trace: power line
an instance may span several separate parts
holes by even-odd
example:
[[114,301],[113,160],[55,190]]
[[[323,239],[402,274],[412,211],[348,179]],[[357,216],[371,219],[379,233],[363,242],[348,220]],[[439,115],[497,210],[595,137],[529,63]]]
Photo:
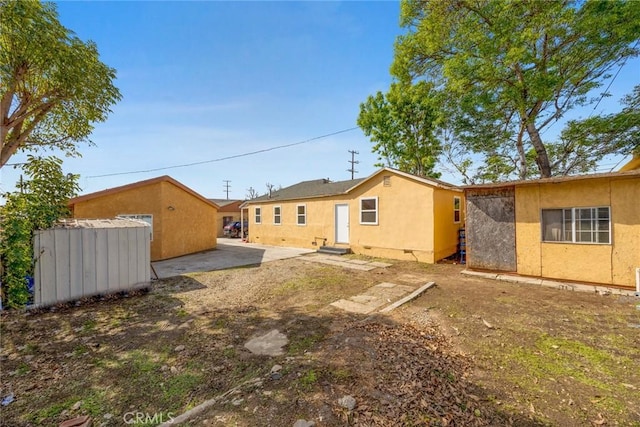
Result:
[[[626,63],[627,57],[629,56],[625,57],[616,73],[603,93],[602,93],[600,98],[594,107],[591,113],[592,114],[596,109],[605,96],[622,69]],[[635,49],[640,41],[636,41],[636,42],[632,48],[633,49]]]
[[208,160],[178,165],[142,170],[122,172],[113,173],[98,175],[88,176],[85,178],[98,178],[122,175],[145,173],[178,168],[193,166],[210,163],[239,158],[275,150],[304,144],[332,136],[352,131],[359,128],[357,127],[354,127],[345,129],[305,140],[293,143],[276,146],[268,148],[245,153]]

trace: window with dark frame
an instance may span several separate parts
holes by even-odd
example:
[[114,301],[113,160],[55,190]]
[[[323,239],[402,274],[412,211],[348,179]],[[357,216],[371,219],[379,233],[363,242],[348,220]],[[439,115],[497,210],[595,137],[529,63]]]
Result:
[[257,224],[261,224],[261,209],[260,207],[256,207],[254,211],[254,216],[256,225]]
[[274,216],[273,220],[275,225],[281,225],[281,207],[279,206],[274,206],[273,211]]
[[297,225],[306,225],[306,205],[302,204],[303,205],[297,205],[296,212],[297,210]]
[[461,221],[461,198],[457,196],[454,196],[453,200],[454,204],[454,223],[460,223]]

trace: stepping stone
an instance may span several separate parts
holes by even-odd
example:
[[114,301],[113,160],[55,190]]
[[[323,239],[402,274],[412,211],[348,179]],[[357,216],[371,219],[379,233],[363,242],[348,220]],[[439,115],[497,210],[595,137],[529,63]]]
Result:
[[283,348],[288,342],[288,338],[275,328],[264,335],[253,338],[245,343],[245,346],[251,353],[260,355],[277,356],[284,354]]

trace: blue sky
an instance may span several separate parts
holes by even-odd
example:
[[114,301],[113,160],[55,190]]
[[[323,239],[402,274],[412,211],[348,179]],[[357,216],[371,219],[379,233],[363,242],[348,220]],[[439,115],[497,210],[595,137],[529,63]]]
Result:
[[[81,145],[82,159],[65,158],[64,171],[79,174],[83,194],[167,174],[208,198],[226,198],[225,180],[230,180],[229,199],[245,199],[249,186],[264,194],[267,183],[285,187],[304,180],[323,178],[338,180],[350,179],[350,150],[359,151],[356,177],[366,177],[376,170],[370,141],[357,129],[293,146],[239,158],[150,172],[103,176],[214,160],[296,143],[355,127],[360,103],[377,91],[386,91],[390,83],[389,67],[393,59],[393,43],[399,32],[399,2],[155,2],[58,2],[59,20],[82,39],[95,41],[104,62],[117,70],[117,84],[123,96],[106,122],[98,124],[91,138],[96,146]],[[595,113],[619,110],[618,100],[640,81],[640,60],[628,61],[611,86],[612,97],[603,99]],[[11,191],[20,173],[5,166],[0,172],[0,191]],[[606,159],[601,169],[609,170],[620,159]],[[443,180],[459,184],[459,177],[444,173]],[[573,115],[587,117],[593,106]],[[14,156],[10,162],[19,162],[22,156]]]

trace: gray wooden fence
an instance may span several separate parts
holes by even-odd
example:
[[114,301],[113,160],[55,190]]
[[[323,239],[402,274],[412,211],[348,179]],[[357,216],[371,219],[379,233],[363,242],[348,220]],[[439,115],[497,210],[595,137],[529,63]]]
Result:
[[150,281],[150,240],[149,225],[141,221],[122,219],[110,220],[67,220],[50,229],[37,231],[34,237],[34,306],[45,306],[95,295],[114,293],[148,286]]

